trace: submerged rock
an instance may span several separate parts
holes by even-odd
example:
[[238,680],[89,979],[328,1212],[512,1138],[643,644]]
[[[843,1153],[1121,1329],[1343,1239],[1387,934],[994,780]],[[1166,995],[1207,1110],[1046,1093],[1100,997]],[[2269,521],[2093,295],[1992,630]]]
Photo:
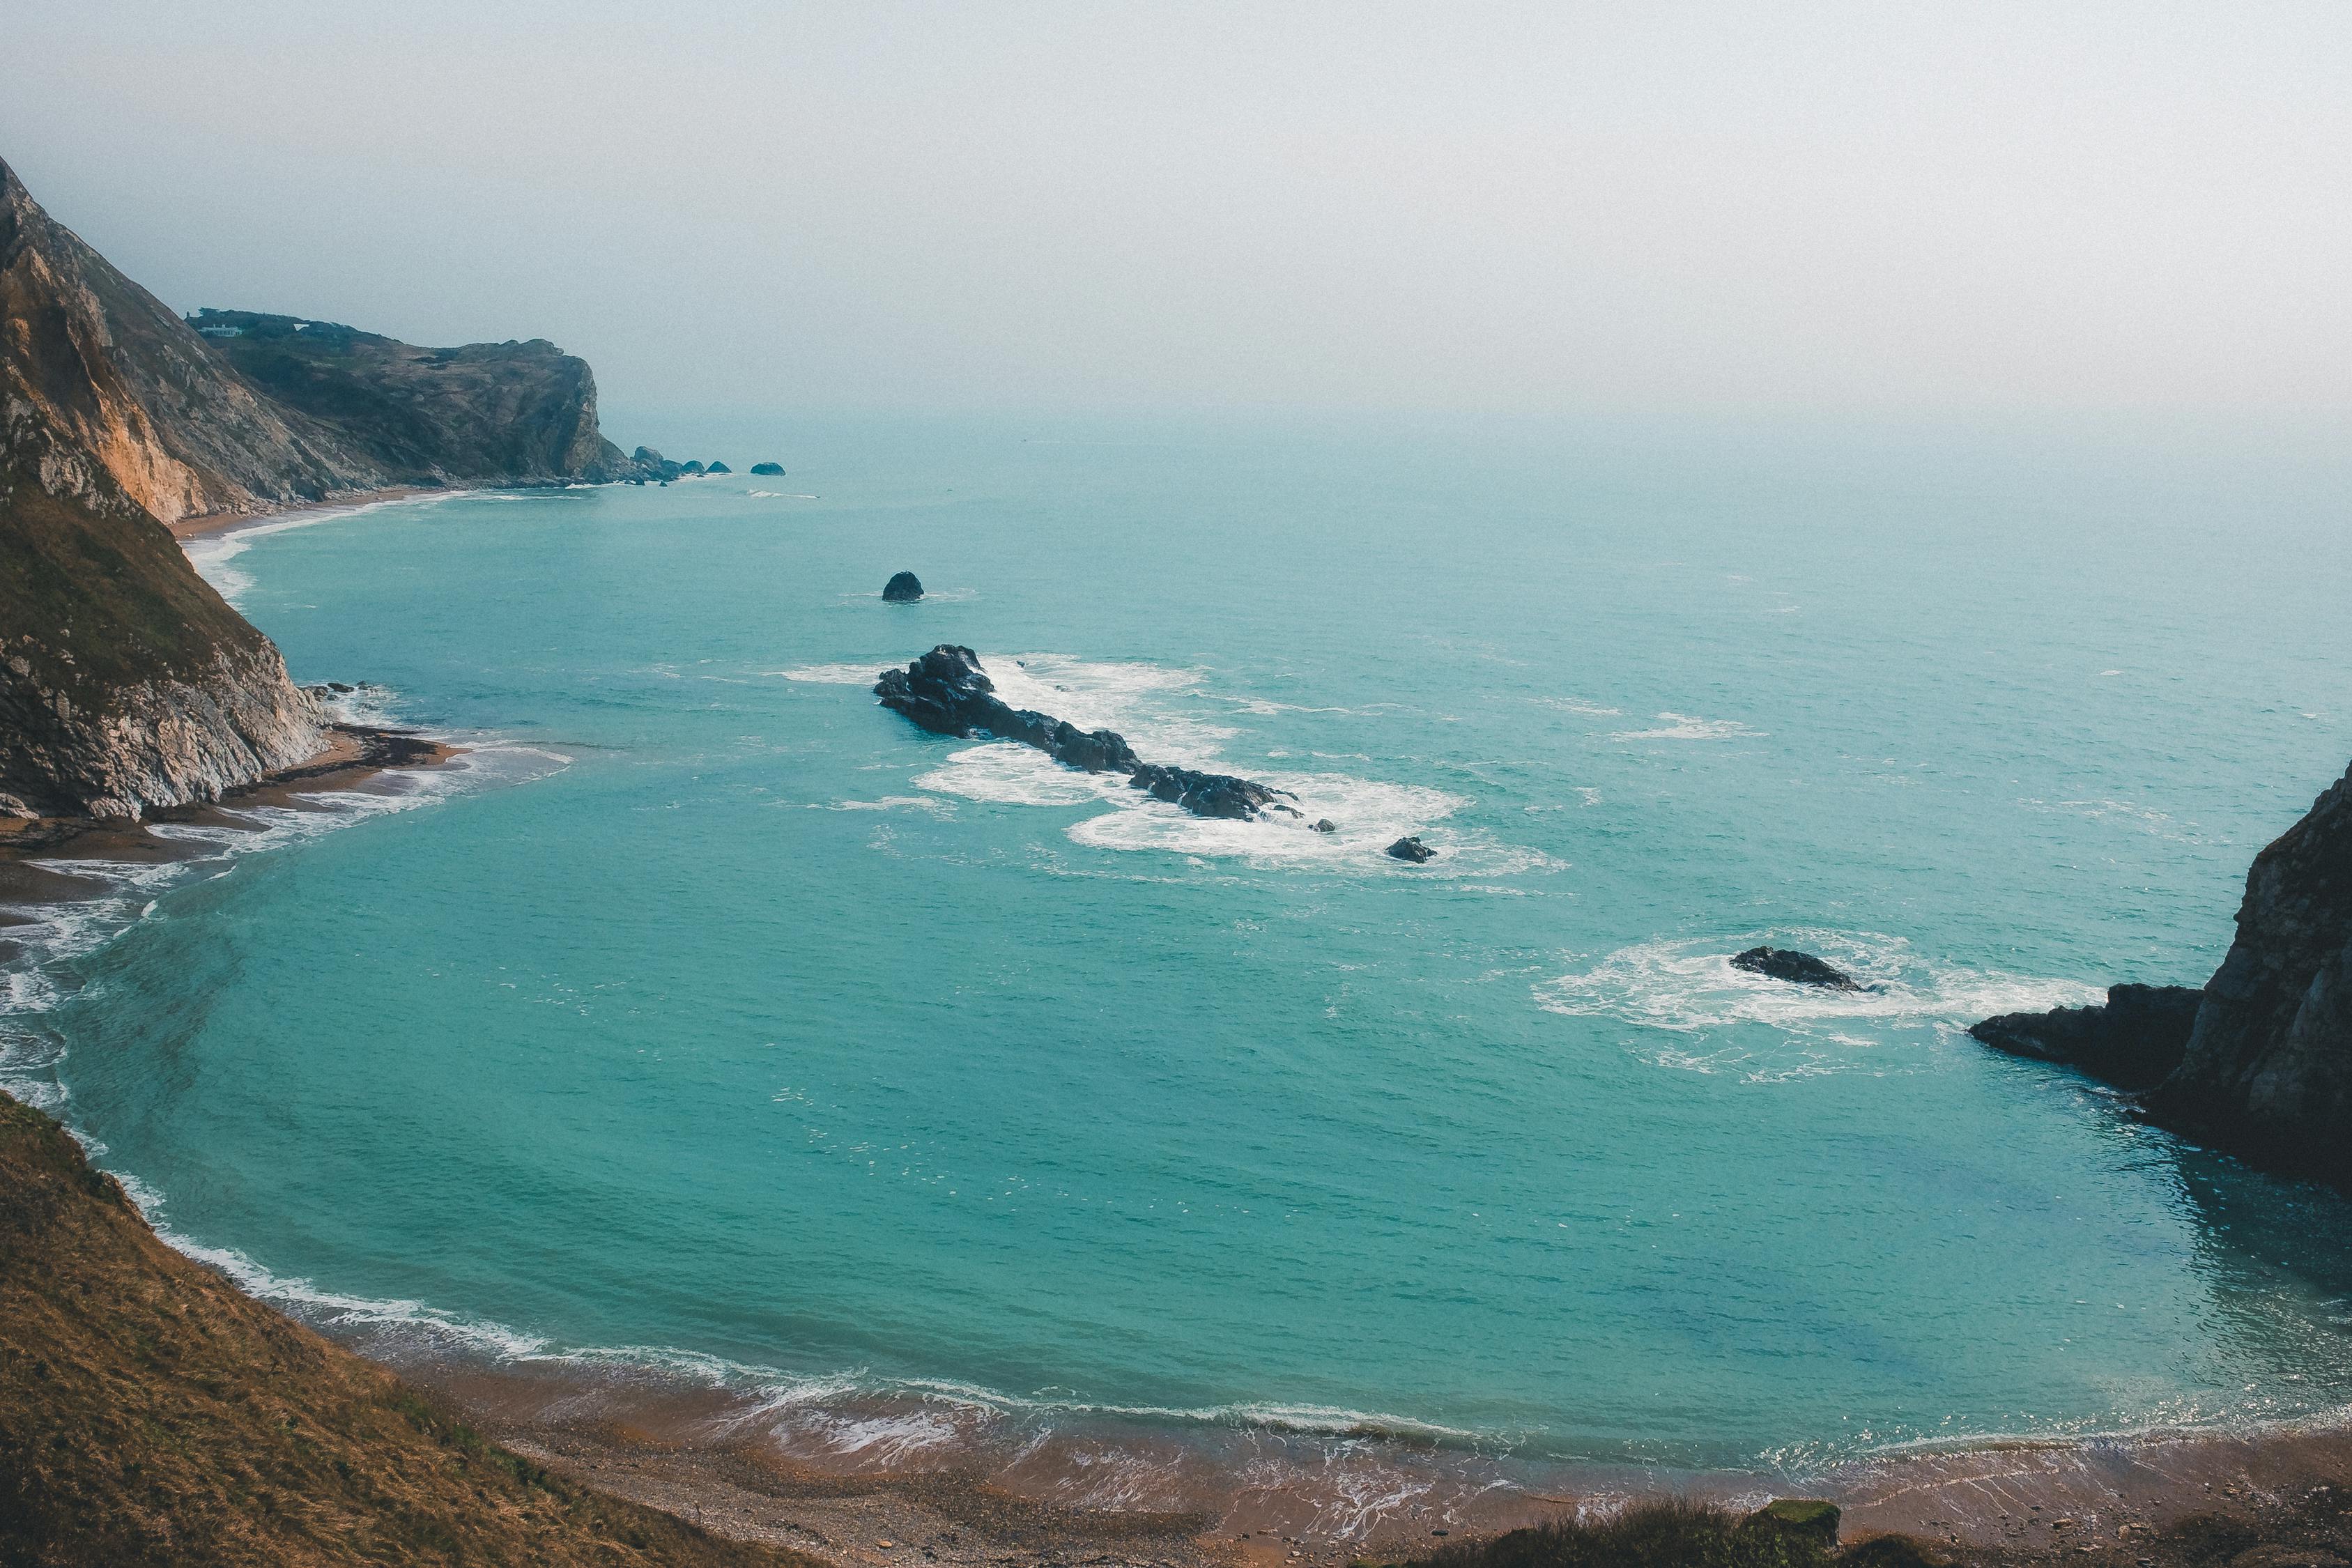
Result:
[[1338,830],[1336,825],[1327,818],[1319,819],[1312,825],[1312,831],[1322,834],[1335,834]]
[[778,463],[769,461],[753,464],[748,472],[756,476],[783,476],[786,470]]
[[[1270,809],[1297,813],[1283,802],[1286,793],[1246,779],[1140,762],[1122,735],[1110,730],[1081,731],[1066,721],[1030,710],[1014,710],[995,695],[994,688],[971,648],[940,644],[905,668],[883,672],[874,689],[881,704],[930,731],[963,737],[985,734],[1034,746],[1066,764],[1092,773],[1126,774],[1133,786],[1198,816],[1249,820]],[[899,576],[912,584],[910,573]]]
[[1436,852],[1416,835],[1402,837],[1388,847],[1384,852],[1389,857],[1416,864],[1425,863],[1435,857]]
[[882,597],[887,602],[912,602],[923,598],[925,590],[914,573],[902,571],[893,575],[883,589]]
[[1737,953],[1729,962],[1735,968],[1792,984],[1805,984],[1828,989],[1856,992],[1871,989],[1817,956],[1799,951],[1759,946]]
[[2182,1060],[2203,994],[2198,988],[2125,984],[2109,988],[2107,1004],[2000,1016],[1973,1025],[1969,1033],[1981,1042],[2008,1053],[2074,1068],[2130,1091],[2153,1088],[2170,1075]]

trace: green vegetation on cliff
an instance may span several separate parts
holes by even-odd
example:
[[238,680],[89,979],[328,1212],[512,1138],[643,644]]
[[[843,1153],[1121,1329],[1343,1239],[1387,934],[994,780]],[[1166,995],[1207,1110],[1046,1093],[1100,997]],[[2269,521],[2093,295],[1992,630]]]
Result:
[[89,1167],[77,1145],[47,1117],[0,1095],[0,1562],[34,1568],[115,1568],[126,1564],[674,1564],[702,1568],[778,1568],[809,1560],[711,1537],[679,1519],[565,1482],[482,1437],[430,1397],[247,1297],[222,1278],[161,1244],[111,1178]]

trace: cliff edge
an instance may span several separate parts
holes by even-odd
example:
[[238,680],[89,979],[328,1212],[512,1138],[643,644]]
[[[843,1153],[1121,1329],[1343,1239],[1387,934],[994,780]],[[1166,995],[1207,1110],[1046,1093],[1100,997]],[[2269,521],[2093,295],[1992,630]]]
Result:
[[[205,387],[201,365],[173,357],[171,314],[46,217],[0,163],[0,814],[139,817],[145,810],[206,799],[313,754],[321,742],[315,705],[290,683],[278,649],[196,575],[155,511],[252,502],[257,492],[231,476],[281,459],[296,469],[325,460],[248,394],[220,390],[222,426],[194,443],[166,438],[191,407],[180,395]],[[225,468],[215,461],[240,430],[264,446]],[[172,396],[150,398],[142,384],[171,384]]]
[[482,1438],[431,1398],[244,1295],[225,1279],[163,1246],[112,1179],[89,1168],[78,1146],[48,1117],[0,1095],[0,1562],[62,1568],[122,1564],[445,1563],[814,1568],[809,1558],[717,1539],[674,1517],[576,1486]]

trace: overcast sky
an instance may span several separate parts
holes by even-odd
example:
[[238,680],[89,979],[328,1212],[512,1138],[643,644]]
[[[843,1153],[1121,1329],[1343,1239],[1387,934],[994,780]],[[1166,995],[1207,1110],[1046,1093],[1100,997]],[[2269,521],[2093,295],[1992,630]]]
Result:
[[2327,3],[1541,5],[772,4],[404,0],[401,5],[26,0],[9,9],[0,147],[50,211],[168,301],[315,314],[428,343],[544,335],[593,360],[608,403],[823,408],[1366,406],[1488,410],[2352,410],[2352,5]]

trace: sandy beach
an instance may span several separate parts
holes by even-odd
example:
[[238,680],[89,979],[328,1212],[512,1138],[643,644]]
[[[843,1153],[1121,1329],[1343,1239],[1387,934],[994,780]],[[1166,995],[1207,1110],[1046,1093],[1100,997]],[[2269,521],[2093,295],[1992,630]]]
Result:
[[446,496],[457,492],[436,487],[411,487],[336,493],[315,502],[256,512],[224,512],[188,517],[166,525],[174,537],[183,541],[220,536],[249,527],[317,516],[333,515],[421,496]]
[[[394,1354],[395,1370],[446,1396],[503,1442],[554,1470],[740,1538],[791,1547],[856,1568],[914,1560],[955,1564],[1061,1561],[1136,1563],[1333,1564],[1400,1559],[1434,1545],[1672,1492],[1748,1510],[1774,1496],[1823,1496],[1842,1505],[1847,1542],[1895,1533],[1937,1543],[1961,1562],[2195,1563],[2216,1529],[2247,1531],[2271,1543],[2352,1530],[2352,1515],[2332,1500],[2352,1500],[2352,1432],[2334,1426],[1997,1444],[1869,1458],[1805,1477],[1521,1460],[1474,1454],[1405,1438],[1223,1428],[1192,1433],[1098,1419],[1013,1430],[942,1401],[922,1423],[913,1402],[844,1402],[821,1419],[652,1373],[551,1363],[489,1365]],[[919,1436],[872,1442],[884,1430]]]

